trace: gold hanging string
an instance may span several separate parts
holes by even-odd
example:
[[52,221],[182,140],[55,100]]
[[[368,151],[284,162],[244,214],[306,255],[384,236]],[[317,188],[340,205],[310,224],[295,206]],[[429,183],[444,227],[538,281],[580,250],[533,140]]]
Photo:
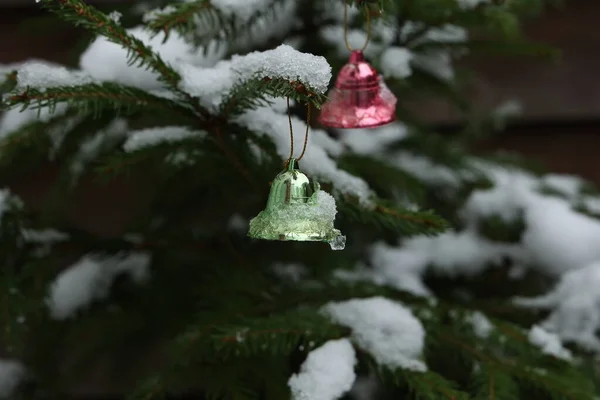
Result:
[[288,95],[287,100],[287,109],[289,125],[290,135],[290,154],[285,164],[285,167],[287,167],[290,161],[293,157],[294,149],[294,142],[293,129],[291,115],[290,104],[290,100]]
[[310,125],[310,120],[311,104],[307,102],[307,110],[306,129],[304,143],[302,152],[298,159],[296,160],[300,161],[304,155],[306,151],[308,140],[309,131]]
[[[350,46],[348,39],[348,13],[347,8],[348,10],[348,5],[345,0],[344,1],[344,20],[343,24],[344,28],[344,39],[347,49],[351,52],[355,50]],[[366,25],[367,37],[361,51],[365,50],[370,40],[371,34],[371,10],[367,7],[366,21]]]

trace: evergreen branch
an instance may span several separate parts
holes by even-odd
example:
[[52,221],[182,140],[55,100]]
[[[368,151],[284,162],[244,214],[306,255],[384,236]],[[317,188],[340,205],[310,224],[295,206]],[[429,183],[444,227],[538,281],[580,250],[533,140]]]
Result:
[[381,204],[377,204],[373,209],[367,209],[360,206],[357,202],[346,197],[337,204],[341,214],[350,219],[362,223],[375,225],[381,228],[405,235],[421,234],[430,235],[435,235],[445,231],[449,226],[448,222],[441,217],[437,215],[432,211],[412,211],[396,209],[394,207]]
[[381,196],[387,198],[394,198],[399,193],[407,197],[399,200],[409,200],[416,203],[421,203],[425,197],[425,187],[423,183],[410,174],[381,160],[366,156],[349,153],[344,153],[338,160],[338,166],[351,174],[362,178],[369,183],[372,188]]
[[289,81],[285,79],[265,77],[252,79],[235,86],[229,93],[227,97],[222,103],[220,110],[220,114],[226,117],[240,114],[247,110],[257,108],[271,103],[270,99],[276,97],[286,98],[287,97],[299,103],[309,104],[319,109],[327,99],[325,95],[314,91],[308,86],[299,81]]
[[208,360],[227,359],[233,356],[251,357],[267,353],[274,355],[288,355],[300,346],[308,349],[323,342],[345,336],[349,333],[347,329],[332,325],[327,318],[310,309],[305,311],[291,311],[283,314],[270,316],[266,318],[249,318],[232,325],[218,326],[205,326],[193,327],[175,339],[173,350],[175,362],[193,363],[193,360]]
[[83,27],[94,33],[105,37],[110,41],[120,45],[127,50],[128,61],[130,65],[147,66],[157,73],[160,80],[175,90],[179,92],[178,85],[181,78],[177,72],[169,65],[162,60],[160,56],[140,40],[126,32],[126,30],[107,15],[80,0],[40,0],[42,7],[58,15],[61,19]]
[[[550,357],[551,367],[541,372],[529,366],[534,365],[541,367],[546,365],[541,360],[545,358],[541,351],[528,343],[519,344],[519,341],[511,340],[504,340],[498,335],[491,335],[492,342],[481,346],[474,346],[470,343],[481,343],[481,339],[472,336],[462,337],[456,330],[452,331],[438,327],[428,332],[435,334],[438,339],[470,355],[476,360],[484,364],[486,368],[493,370],[495,379],[494,388],[496,396],[501,388],[497,383],[497,379],[509,379],[508,384],[513,380],[520,388],[527,387],[532,387],[536,390],[540,390],[557,400],[593,400],[593,390],[586,384],[583,376],[578,374],[565,375],[562,368],[556,369],[557,364],[554,359]],[[505,398],[515,398],[506,396],[511,392],[509,387],[502,386],[507,390]],[[487,378],[488,394],[490,389],[489,372]],[[499,354],[493,350],[500,350]],[[483,350],[485,347],[488,351]]]
[[187,160],[190,164],[196,164],[200,155],[207,156],[205,152],[200,152],[200,143],[205,143],[205,138],[191,137],[169,142],[164,142],[151,146],[146,146],[131,152],[120,152],[106,157],[97,164],[95,170],[99,177],[108,179],[120,175],[126,175],[135,168],[143,168],[147,171],[152,171],[160,178],[166,178],[170,173],[178,170],[177,166],[172,164],[169,169],[168,156],[177,151],[185,148],[187,151],[186,155],[192,154],[196,156],[193,161]]
[[499,370],[486,364],[479,364],[479,371],[474,374],[472,388],[473,386],[474,400],[513,400],[519,398],[519,388],[513,377],[512,377],[504,371]]
[[[242,22],[231,16],[225,15],[212,5],[210,0],[195,0],[187,2],[171,4],[166,8],[152,11],[146,15],[147,27],[156,32],[161,31],[165,33],[165,41],[172,30],[186,37],[192,36],[197,44],[205,45],[211,40],[216,38],[228,40],[236,39],[244,33],[248,33],[260,18],[265,17],[267,13],[275,15],[276,5],[282,3],[282,0],[271,0],[261,9]],[[220,42],[216,42],[217,47]]]
[[79,110],[84,113],[92,113],[97,116],[108,110],[126,114],[131,114],[149,109],[156,110],[174,110],[190,118],[194,119],[194,114],[187,108],[174,101],[152,95],[142,90],[113,83],[94,83],[76,86],[48,88],[43,90],[31,88],[27,88],[21,91],[8,94],[4,102],[9,107],[20,105],[24,109],[31,105],[35,108],[48,107],[51,111],[60,103],[66,103],[70,106]]
[[411,392],[413,392],[416,398],[427,400],[468,400],[470,395],[457,389],[457,384],[432,371],[419,372],[402,369],[393,369],[379,367],[375,364],[374,368],[380,381],[386,385],[397,387],[405,384]]
[[147,27],[156,32],[163,31],[165,34],[165,41],[167,40],[172,29],[178,32],[183,36],[192,31],[193,31],[201,21],[203,26],[207,26],[206,31],[215,31],[211,29],[212,25],[218,25],[219,21],[214,21],[214,10],[209,0],[198,0],[182,3],[177,3],[169,5],[165,10],[156,10],[146,15]]

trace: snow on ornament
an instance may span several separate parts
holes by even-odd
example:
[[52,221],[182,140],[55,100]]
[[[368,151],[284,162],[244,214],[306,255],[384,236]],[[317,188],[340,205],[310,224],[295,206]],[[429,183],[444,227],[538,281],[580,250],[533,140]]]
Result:
[[333,222],[337,211],[333,197],[320,189],[320,185],[299,170],[297,159],[291,158],[286,167],[275,179],[272,183],[266,208],[250,221],[248,236],[257,239],[289,241],[321,241],[329,243],[333,250],[342,250],[345,246],[346,237],[342,235],[340,231],[334,228]]

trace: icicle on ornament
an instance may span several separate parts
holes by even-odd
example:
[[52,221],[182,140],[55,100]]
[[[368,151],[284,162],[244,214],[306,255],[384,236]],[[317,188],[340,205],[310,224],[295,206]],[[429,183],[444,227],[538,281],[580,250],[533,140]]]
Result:
[[320,241],[329,243],[332,250],[344,250],[346,238],[340,231],[334,228],[334,223],[336,212],[335,199],[329,194],[321,190],[318,182],[310,178],[300,170],[298,162],[305,153],[308,137],[310,114],[310,103],[308,107],[307,128],[302,155],[297,159],[293,158],[293,134],[289,112],[289,97],[288,100],[288,115],[290,119],[291,153],[284,170],[278,174],[272,183],[266,207],[254,218],[250,221],[248,236],[256,239],[290,241]]
[[318,121],[325,126],[344,129],[371,128],[388,124],[395,121],[395,112],[397,99],[385,84],[382,76],[378,74],[374,67],[365,61],[363,52],[368,44],[370,35],[370,19],[371,11],[367,7],[367,39],[361,51],[352,49],[347,38],[347,4],[344,9],[344,37],[347,47],[351,52],[350,59],[339,72],[333,89],[328,93],[329,101],[324,104]]

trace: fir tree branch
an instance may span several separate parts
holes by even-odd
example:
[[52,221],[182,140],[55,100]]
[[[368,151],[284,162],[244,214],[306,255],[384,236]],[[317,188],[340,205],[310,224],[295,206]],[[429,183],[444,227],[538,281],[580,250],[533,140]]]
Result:
[[384,384],[397,387],[405,384],[417,398],[427,400],[468,400],[469,396],[467,393],[457,389],[457,384],[432,371],[418,372],[402,369],[395,369],[383,368],[379,366],[371,360],[372,370],[375,371],[380,381]]
[[[232,41],[246,33],[247,34],[259,19],[268,16],[266,14],[275,15],[277,5],[282,3],[282,0],[270,0],[263,8],[252,15],[242,23],[234,17],[224,15],[207,0],[195,0],[188,2],[170,4],[167,8],[152,11],[146,15],[147,26],[155,32],[164,32],[166,41],[172,29],[186,37],[192,36],[197,44],[205,45],[211,40],[217,38]],[[217,40],[216,45],[220,45]]]
[[207,26],[206,30],[214,32],[216,30],[210,28],[215,26],[219,27],[219,21],[215,21],[216,16],[209,0],[196,0],[183,3],[170,4],[165,10],[155,10],[147,15],[147,27],[157,32],[163,31],[165,34],[165,41],[167,40],[172,29],[176,30],[183,36],[194,30],[199,25]]
[[437,216],[433,211],[414,211],[402,210],[382,204],[376,204],[375,209],[367,209],[359,206],[357,202],[347,197],[337,203],[341,214],[350,219],[358,222],[372,224],[391,231],[405,235],[421,234],[430,235],[435,235],[445,231],[449,226],[448,222],[441,217]]
[[48,107],[51,111],[60,103],[67,103],[70,107],[75,108],[84,113],[92,113],[97,116],[103,112],[108,111],[126,114],[131,114],[149,109],[156,110],[174,110],[194,120],[195,115],[187,108],[174,101],[158,97],[136,88],[128,87],[113,83],[94,83],[77,86],[48,88],[42,90],[31,88],[27,88],[21,91],[11,93],[7,95],[4,104],[9,107],[21,105],[23,110],[31,105],[36,108]]
[[474,394],[473,400],[513,400],[519,398],[519,393],[518,386],[513,377],[503,371],[497,369],[486,364],[479,364],[479,371],[474,374],[472,386]]
[[179,91],[178,84],[181,78],[175,70],[161,59],[159,55],[153,52],[151,48],[138,39],[126,32],[126,30],[107,15],[93,7],[80,0],[40,0],[42,7],[56,14],[62,19],[75,24],[81,26],[94,33],[105,37],[109,40],[120,45],[128,51],[128,60],[131,65],[136,64],[140,66],[146,65],[159,75],[159,79],[173,89]]
[[193,327],[176,338],[173,345],[173,358],[176,362],[193,363],[193,360],[209,360],[226,359],[234,355],[246,357],[250,357],[266,353],[281,355],[289,354],[299,346],[307,348],[332,339],[336,339],[345,336],[349,333],[348,329],[334,325],[325,317],[312,310],[304,311],[290,311],[285,313],[264,318],[249,318],[241,320],[235,324],[215,326],[216,325]]
[[341,155],[338,159],[338,166],[351,174],[362,178],[369,183],[376,193],[385,198],[393,198],[399,192],[408,199],[416,203],[422,203],[425,197],[425,185],[420,181],[410,174],[385,162],[372,157],[349,153]]
[[229,93],[222,103],[219,114],[226,118],[238,115],[250,109],[254,109],[266,105],[271,104],[270,98],[277,97],[284,98],[288,97],[296,102],[304,104],[309,104],[318,109],[328,99],[325,95],[314,91],[308,86],[298,81],[289,81],[284,79],[264,77],[251,79],[235,86]]

